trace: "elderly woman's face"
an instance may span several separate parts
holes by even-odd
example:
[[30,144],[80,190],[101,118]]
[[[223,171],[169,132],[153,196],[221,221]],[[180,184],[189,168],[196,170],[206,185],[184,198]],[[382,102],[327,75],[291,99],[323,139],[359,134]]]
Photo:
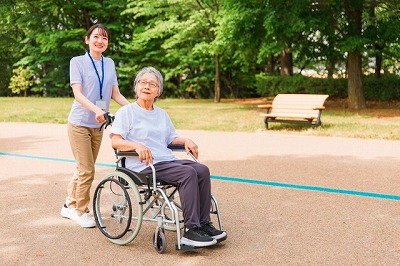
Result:
[[155,98],[159,96],[159,86],[158,81],[155,75],[151,73],[146,73],[141,76],[141,77],[136,85],[136,93],[139,99],[146,101],[154,101]]

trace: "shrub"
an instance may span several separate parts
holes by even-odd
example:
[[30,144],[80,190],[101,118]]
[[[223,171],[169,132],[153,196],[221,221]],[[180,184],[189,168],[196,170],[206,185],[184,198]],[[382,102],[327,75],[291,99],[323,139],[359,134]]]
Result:
[[[298,93],[321,94],[327,94],[331,97],[343,98],[347,98],[347,79],[345,78],[334,79],[330,78],[316,78],[299,75],[289,76],[271,76],[264,74],[258,74],[256,77],[256,81],[257,93],[262,97],[273,96],[280,93]],[[363,77],[363,89],[365,100],[372,100],[387,101],[400,99],[400,78],[394,75],[386,75],[378,79],[371,75]]]

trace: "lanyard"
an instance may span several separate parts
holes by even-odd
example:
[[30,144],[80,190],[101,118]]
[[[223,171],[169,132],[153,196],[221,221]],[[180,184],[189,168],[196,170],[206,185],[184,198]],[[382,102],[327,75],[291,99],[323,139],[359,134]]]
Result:
[[92,64],[94,68],[99,81],[100,87],[100,100],[102,100],[103,94],[102,96],[102,91],[104,79],[104,65],[103,56],[101,56],[102,70],[102,76],[101,80],[100,77],[96,67],[93,59],[91,55],[90,54],[89,49],[87,52],[91,60]]

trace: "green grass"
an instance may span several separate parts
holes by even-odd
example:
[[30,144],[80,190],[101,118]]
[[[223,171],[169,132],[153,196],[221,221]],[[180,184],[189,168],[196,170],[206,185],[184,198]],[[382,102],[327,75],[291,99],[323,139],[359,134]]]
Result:
[[[238,132],[255,132],[276,133],[342,137],[395,140],[400,140],[400,116],[398,110],[384,110],[387,115],[383,116],[367,112],[358,113],[338,108],[327,108],[322,114],[322,126],[316,128],[304,125],[272,123],[269,130],[265,129],[263,118],[258,115],[262,112],[257,107],[257,102],[239,102],[232,100],[225,100],[221,103],[215,103],[211,100],[161,99],[155,103],[168,112],[177,129]],[[4,97],[0,99],[1,122],[59,123],[66,124],[73,98],[40,98]],[[113,102],[109,110],[114,113],[118,110],[119,106]]]

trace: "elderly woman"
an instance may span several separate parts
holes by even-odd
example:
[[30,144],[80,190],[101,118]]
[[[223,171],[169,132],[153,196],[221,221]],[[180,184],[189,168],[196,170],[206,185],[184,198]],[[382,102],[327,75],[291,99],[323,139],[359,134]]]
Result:
[[190,139],[179,137],[168,115],[165,111],[153,104],[163,91],[163,78],[159,71],[152,67],[144,67],[137,75],[134,82],[134,88],[136,95],[136,101],[119,109],[115,116],[110,136],[113,148],[123,151],[135,150],[138,154],[138,158],[132,157],[126,159],[126,167],[134,171],[144,173],[152,173],[148,163],[154,164],[157,174],[157,179],[177,186],[183,210],[185,230],[181,243],[197,247],[209,246],[226,237],[226,232],[217,230],[210,221],[211,189],[210,172],[207,166],[191,160],[182,160],[175,157],[171,150],[166,147],[170,145],[184,145],[187,152],[191,152],[197,159],[198,155],[198,146]]

